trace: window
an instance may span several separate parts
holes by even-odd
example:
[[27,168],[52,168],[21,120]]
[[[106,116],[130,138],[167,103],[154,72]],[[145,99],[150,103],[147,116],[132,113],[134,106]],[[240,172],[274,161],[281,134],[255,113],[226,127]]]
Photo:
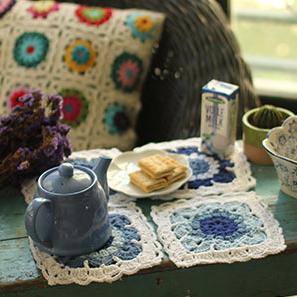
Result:
[[257,91],[260,95],[289,98],[297,100],[297,0],[232,0],[229,2],[231,9],[231,24],[234,32],[239,42],[245,59],[252,69],[255,87]]

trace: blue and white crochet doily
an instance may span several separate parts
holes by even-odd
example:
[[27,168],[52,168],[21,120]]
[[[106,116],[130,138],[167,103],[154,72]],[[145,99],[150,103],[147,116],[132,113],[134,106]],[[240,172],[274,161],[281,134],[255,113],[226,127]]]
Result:
[[[203,196],[221,194],[248,190],[256,186],[256,180],[251,176],[250,166],[238,143],[236,143],[235,150],[229,160],[220,159],[218,156],[204,153],[200,151],[200,138],[190,138],[192,139],[181,140],[159,143],[151,143],[141,147],[135,148],[134,151],[138,151],[150,149],[163,149],[173,153],[182,154],[186,156],[193,171],[193,175],[189,181],[180,189],[174,195],[175,198],[187,198],[194,197],[198,194]],[[76,163],[92,167],[94,163],[94,159],[103,154],[112,158],[122,154],[119,150],[115,149],[105,150],[101,149],[76,152],[71,155],[71,159],[76,159]],[[30,180],[22,185],[22,191],[28,203],[36,190],[36,181]],[[172,194],[166,196],[150,197],[156,199],[169,200],[173,198]],[[136,200],[132,197],[125,197],[131,200]]]
[[151,215],[154,221],[157,225],[157,234],[164,247],[164,251],[169,255],[169,259],[179,267],[187,267],[202,264],[242,262],[263,257],[283,251],[286,247],[281,228],[271,213],[257,198],[255,192],[238,192],[240,193],[226,194],[220,197],[216,196],[205,198],[199,197],[186,200],[182,199],[152,207]]
[[113,204],[109,206],[110,221],[112,228],[112,237],[104,247],[97,251],[86,255],[75,257],[55,257],[40,251],[30,240],[30,245],[33,256],[45,279],[47,279],[49,285],[77,283],[75,284],[86,285],[92,282],[113,282],[125,275],[131,275],[136,273],[140,270],[152,267],[161,263],[163,255],[161,245],[157,240],[156,236],[140,209],[136,206],[134,202],[130,202],[123,205],[119,205]]
[[185,155],[188,159],[193,172],[193,175],[189,181],[180,189],[177,192],[166,197],[154,197],[157,198],[167,200],[173,197],[178,198],[189,198],[194,197],[198,194],[203,196],[221,194],[248,190],[256,186],[256,180],[251,175],[250,166],[238,143],[236,143],[234,152],[230,159],[221,159],[215,155],[210,155],[200,151],[201,142],[200,138],[191,138],[191,139],[171,141],[160,143],[151,143],[133,150],[136,151],[140,151],[150,149],[163,149],[173,153],[181,154]]

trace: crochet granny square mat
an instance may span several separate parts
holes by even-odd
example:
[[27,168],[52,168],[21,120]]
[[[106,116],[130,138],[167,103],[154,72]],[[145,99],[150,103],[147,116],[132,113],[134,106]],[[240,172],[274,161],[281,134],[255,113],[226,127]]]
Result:
[[151,215],[154,221],[157,225],[157,234],[164,247],[164,251],[169,255],[169,259],[178,267],[187,267],[204,264],[242,262],[263,257],[283,251],[286,247],[282,231],[278,223],[268,209],[257,198],[255,192],[243,193],[243,192],[210,197],[201,199],[199,197],[186,200],[182,199],[152,207]]
[[[193,174],[189,181],[179,190],[174,195],[175,198],[187,198],[199,195],[212,195],[249,190],[256,186],[256,181],[251,175],[250,166],[245,156],[239,143],[236,143],[234,152],[229,159],[223,159],[215,154],[209,154],[205,153],[200,150],[201,144],[201,138],[192,138],[184,140],[180,140],[158,143],[151,143],[133,150],[136,152],[151,149],[155,149],[166,150],[171,153],[181,154],[187,157],[190,166],[193,172]],[[167,197],[155,197],[161,199],[172,199],[172,194]]]
[[112,228],[112,236],[105,246],[99,250],[86,255],[74,257],[58,257],[50,255],[41,251],[30,241],[30,247],[34,258],[43,275],[50,285],[65,284],[75,283],[81,285],[87,285],[92,282],[113,282],[125,275],[131,275],[137,273],[139,270],[152,267],[161,263],[163,255],[161,245],[157,240],[154,232],[139,208],[133,202],[129,202],[124,205],[119,205],[113,204],[109,206],[110,223]]

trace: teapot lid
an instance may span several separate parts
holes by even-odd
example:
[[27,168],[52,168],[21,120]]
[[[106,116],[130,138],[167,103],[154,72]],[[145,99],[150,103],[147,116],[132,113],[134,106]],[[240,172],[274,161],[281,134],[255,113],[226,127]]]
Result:
[[64,194],[68,194],[82,191],[88,187],[92,184],[93,180],[92,176],[85,171],[81,168],[75,167],[70,163],[63,163],[57,168],[59,169],[54,170],[46,176],[43,180],[41,185],[46,191],[54,193]]

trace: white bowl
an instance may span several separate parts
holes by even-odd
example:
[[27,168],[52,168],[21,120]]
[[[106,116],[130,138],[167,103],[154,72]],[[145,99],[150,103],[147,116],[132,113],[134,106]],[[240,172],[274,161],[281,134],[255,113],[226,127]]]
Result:
[[[171,154],[161,150],[145,150],[147,151],[135,152],[129,152],[123,153],[112,160],[108,170],[107,175],[108,184],[111,189],[125,194],[134,197],[143,198],[147,197],[156,196],[166,195],[175,191],[181,187],[185,183],[189,180],[192,175],[192,171],[190,167],[187,159],[185,156],[177,154]],[[140,169],[137,164],[138,160],[154,154],[168,155],[174,159],[187,167],[187,173],[186,177],[173,183],[165,189],[148,193],[145,192],[135,186],[130,182],[129,174]]]
[[285,193],[297,199],[297,116],[291,116],[285,120],[281,127],[274,128],[270,130],[268,134],[266,139],[262,142],[264,147],[272,159],[278,175],[281,185],[281,190]]

